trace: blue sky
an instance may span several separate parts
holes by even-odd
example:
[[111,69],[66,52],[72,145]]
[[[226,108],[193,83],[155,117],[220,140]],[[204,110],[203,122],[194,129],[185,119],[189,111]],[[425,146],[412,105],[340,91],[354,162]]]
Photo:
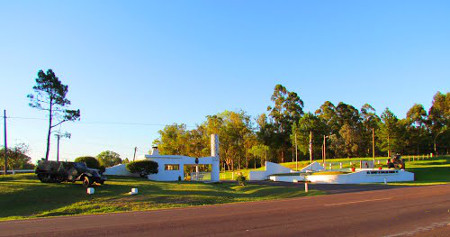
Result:
[[[30,154],[35,160],[43,156],[45,151],[46,115],[28,107],[27,93],[31,93],[38,70],[51,68],[69,88],[68,98],[72,101],[73,108],[80,108],[82,116],[80,122],[64,124],[61,129],[72,133],[72,139],[62,141],[61,152],[63,159],[71,160],[82,155],[96,155],[104,150],[114,150],[124,157],[132,157],[135,145],[141,155],[147,152],[163,124],[184,123],[193,126],[204,121],[204,116],[228,110],[242,109],[255,116],[266,111],[275,84],[281,83],[289,89],[298,93],[305,103],[305,111],[315,111],[326,99],[336,104],[342,101],[360,108],[365,102],[373,105],[379,114],[387,106],[401,119],[414,103],[421,103],[428,109],[436,91],[448,92],[450,87],[450,1],[444,1],[16,1],[0,1],[0,109],[6,109],[9,116],[41,119],[9,119],[9,146],[22,142],[30,145]],[[51,157],[56,157],[53,143]]]

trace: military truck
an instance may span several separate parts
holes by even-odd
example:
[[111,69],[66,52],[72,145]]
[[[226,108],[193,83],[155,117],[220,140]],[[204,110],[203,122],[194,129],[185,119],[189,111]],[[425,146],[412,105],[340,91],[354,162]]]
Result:
[[87,187],[91,186],[94,183],[102,184],[106,181],[106,177],[101,174],[97,169],[88,168],[85,163],[81,162],[71,162],[53,161],[39,160],[35,172],[39,180],[44,183],[52,183],[71,182],[82,181],[84,186]]
[[395,154],[397,155],[392,156],[392,158],[387,160],[389,161],[387,163],[388,168],[403,169],[405,169],[405,162],[403,158],[402,160],[400,154]]

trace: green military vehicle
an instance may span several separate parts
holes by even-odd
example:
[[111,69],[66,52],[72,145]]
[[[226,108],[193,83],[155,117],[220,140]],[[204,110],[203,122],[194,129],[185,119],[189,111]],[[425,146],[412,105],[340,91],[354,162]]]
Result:
[[84,186],[87,187],[91,186],[94,183],[102,184],[106,181],[106,177],[101,174],[97,169],[88,168],[85,163],[79,162],[69,162],[53,161],[39,160],[35,172],[40,181],[44,183],[52,183],[71,182],[82,181]]

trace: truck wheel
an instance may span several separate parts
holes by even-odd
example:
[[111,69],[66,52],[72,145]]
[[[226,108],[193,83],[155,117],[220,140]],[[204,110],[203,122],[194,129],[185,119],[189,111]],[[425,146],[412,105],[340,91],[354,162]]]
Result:
[[83,185],[84,187],[88,187],[92,185],[92,181],[88,176],[84,176],[83,181]]
[[48,178],[47,176],[49,175],[45,174],[40,173],[40,174],[37,175],[39,180],[43,183],[47,183],[48,182]]

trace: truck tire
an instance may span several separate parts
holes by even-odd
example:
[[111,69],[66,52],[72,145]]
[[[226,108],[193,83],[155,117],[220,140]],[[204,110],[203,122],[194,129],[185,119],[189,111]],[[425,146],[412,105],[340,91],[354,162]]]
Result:
[[92,181],[88,176],[84,176],[83,181],[83,186],[86,187],[90,187],[92,185]]
[[37,175],[39,180],[43,183],[48,183],[49,177],[48,177],[49,175],[48,174],[40,173]]

